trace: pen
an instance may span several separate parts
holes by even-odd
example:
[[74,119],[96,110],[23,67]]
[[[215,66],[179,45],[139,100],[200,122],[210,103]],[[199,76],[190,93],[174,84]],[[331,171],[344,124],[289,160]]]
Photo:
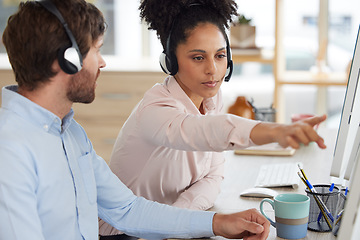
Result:
[[[336,220],[335,225],[338,224],[341,219],[342,215],[344,211],[344,209],[342,209],[336,217],[337,221]],[[348,192],[348,187],[346,187],[344,195],[346,196]]]
[[300,178],[308,189],[310,190],[308,185],[305,179],[301,176],[299,172],[298,173],[298,174]]
[[[335,185],[336,184],[332,183],[329,189],[329,193],[332,193]],[[317,222],[320,222],[322,216],[323,216],[321,212],[320,212],[318,216]],[[326,202],[325,201],[325,206],[327,202],[329,198],[328,198]]]
[[337,225],[341,219],[344,211],[344,209],[342,209],[339,213],[336,218],[337,218],[336,223],[335,221],[335,225]]
[[305,178],[305,180],[308,186],[309,186],[309,190],[313,193],[317,193],[316,189],[312,186],[308,179]]
[[299,163],[298,166],[298,167],[302,174],[305,180],[306,178],[307,180],[307,178],[303,170],[300,165]]
[[[330,229],[332,229],[332,227],[329,219],[328,218],[323,206],[320,202],[321,198],[320,200],[317,195],[313,195],[316,202],[319,208],[322,213],[327,224]],[[309,190],[310,192],[310,186],[308,185],[308,181],[304,180],[306,179],[302,177],[298,171],[298,174],[300,178],[303,182],[305,185]]]
[[[314,198],[315,196],[319,199],[318,200],[324,209],[324,212],[325,210],[327,216],[328,216],[333,223],[334,219],[332,215],[326,206],[323,202],[322,199],[315,195],[314,194]],[[313,186],[311,184],[308,179],[305,178],[306,181],[309,187],[309,190],[313,193],[317,193],[317,192]]]
[[343,213],[344,209],[342,209],[339,213],[336,218],[337,218],[338,220],[339,216],[340,218]]
[[[323,215],[326,222],[330,229],[332,229],[331,223],[329,221],[334,222],[334,219],[332,215],[320,197],[316,195],[317,193],[317,192],[310,182],[307,178],[304,171],[300,166],[298,163],[298,167],[301,172],[303,176],[302,177],[298,171],[298,174],[299,176],[302,180],[309,190],[310,192],[315,193],[313,196],[317,203],[319,208]],[[330,221],[329,220],[330,218]]]

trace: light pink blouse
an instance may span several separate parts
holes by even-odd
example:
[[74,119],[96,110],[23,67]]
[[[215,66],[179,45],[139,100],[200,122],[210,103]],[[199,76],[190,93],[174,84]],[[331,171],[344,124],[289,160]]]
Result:
[[[137,195],[159,202],[183,208],[206,210],[212,206],[220,190],[220,185],[223,178],[224,157],[221,151],[247,147],[253,144],[249,137],[251,130],[259,122],[227,114],[221,114],[222,108],[221,92],[212,98],[205,100],[203,104],[205,114],[203,116],[173,77],[168,76],[162,84],[157,84],[145,93],[144,97],[135,108],[121,130],[114,146],[110,162],[110,169]],[[100,234],[105,235],[114,233],[114,228],[110,232],[110,227],[100,221]]]

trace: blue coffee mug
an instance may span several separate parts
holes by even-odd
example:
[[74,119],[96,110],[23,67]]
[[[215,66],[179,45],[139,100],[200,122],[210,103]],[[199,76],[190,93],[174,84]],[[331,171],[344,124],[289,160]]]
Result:
[[[260,210],[263,215],[269,220],[272,226],[276,228],[277,236],[282,238],[289,239],[298,239],[306,237],[307,233],[308,222],[310,202],[310,198],[306,195],[298,194],[290,193],[292,194],[280,194],[275,197],[274,200],[270,199],[263,199],[260,204]],[[275,211],[275,222],[270,219],[265,213],[263,209],[263,205],[265,202],[269,203]]]

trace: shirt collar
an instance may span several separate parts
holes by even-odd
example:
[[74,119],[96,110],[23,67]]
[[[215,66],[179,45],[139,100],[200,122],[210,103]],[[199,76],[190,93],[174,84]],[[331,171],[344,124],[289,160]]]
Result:
[[[188,109],[192,109],[194,111],[196,110],[197,113],[201,113],[199,111],[191,100],[183,90],[173,76],[169,76],[165,79],[165,83],[167,86],[169,91],[171,92],[172,96],[174,96],[178,99],[179,99],[184,103],[185,103]],[[206,113],[207,113],[216,109],[215,108],[214,97],[210,98],[204,99],[203,104],[205,112]]]
[[11,86],[7,86],[2,89],[2,108],[6,109],[13,112],[18,115],[24,119],[41,128],[45,131],[51,133],[56,134],[60,134],[68,128],[70,124],[74,114],[72,109],[62,120],[57,116],[51,112],[44,108],[33,102],[27,98],[17,93],[19,86],[13,85]]

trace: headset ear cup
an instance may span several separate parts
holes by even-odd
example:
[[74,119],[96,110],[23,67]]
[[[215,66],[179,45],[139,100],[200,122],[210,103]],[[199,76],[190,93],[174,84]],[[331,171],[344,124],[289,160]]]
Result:
[[62,15],[55,5],[51,1],[47,0],[48,1],[44,0],[40,1],[35,1],[38,3],[44,7],[44,8],[50,12],[60,21],[63,26],[68,37],[72,44],[63,47],[59,49],[58,54],[58,61],[61,68],[65,73],[70,74],[74,74],[78,72],[82,69],[83,61],[81,53],[75,39],[66,22]]
[[178,71],[178,64],[177,59],[175,54],[171,54],[171,57],[166,58],[168,59],[168,65],[171,66],[171,75],[175,75]]
[[231,59],[228,63],[228,66],[226,71],[225,80],[227,82],[229,81],[232,75],[233,69],[233,62]]
[[169,64],[169,60],[165,52],[163,52],[160,54],[159,61],[160,65],[162,69],[165,73],[170,75],[171,73],[171,68],[168,68],[172,65]]
[[227,44],[226,48],[228,60],[227,64],[227,68],[225,77],[225,81],[228,82],[230,79],[232,75],[233,71],[233,67],[232,54],[229,42],[227,35],[225,35],[226,44]]
[[78,68],[72,63],[69,61],[65,59],[65,51],[70,47],[66,46],[59,49],[58,54],[58,61],[61,68],[65,73],[70,74],[74,74],[78,72]]

